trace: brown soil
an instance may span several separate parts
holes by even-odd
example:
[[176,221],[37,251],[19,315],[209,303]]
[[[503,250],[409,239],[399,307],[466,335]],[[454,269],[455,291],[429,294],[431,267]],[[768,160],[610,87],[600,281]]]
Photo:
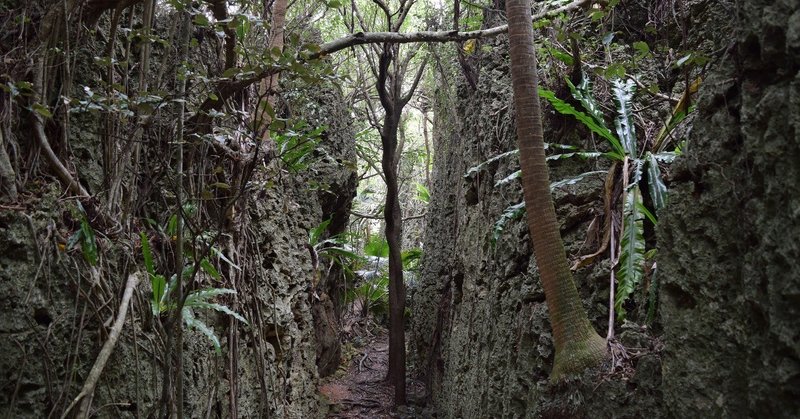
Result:
[[[327,418],[372,418],[379,419],[405,417],[425,417],[414,411],[418,409],[404,407],[397,410],[393,409],[393,389],[386,381],[388,362],[388,335],[385,329],[379,329],[375,336],[363,338],[356,338],[356,342],[360,341],[367,344],[350,352],[350,357],[335,375],[323,380],[320,391],[328,405]],[[419,400],[424,394],[424,389],[420,381],[410,380],[407,389],[410,400]]]

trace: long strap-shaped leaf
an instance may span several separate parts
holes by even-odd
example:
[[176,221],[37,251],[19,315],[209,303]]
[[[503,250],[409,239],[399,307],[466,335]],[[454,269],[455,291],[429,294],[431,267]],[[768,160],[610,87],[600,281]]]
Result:
[[644,275],[643,261],[644,263],[645,246],[643,232],[643,215],[640,210],[642,204],[641,193],[638,186],[634,185],[627,193],[623,213],[623,228],[621,242],[621,251],[617,274],[618,286],[615,301],[615,310],[620,321],[624,319],[626,313],[622,305],[640,282]]
[[539,95],[549,101],[556,111],[561,114],[573,116],[588,128],[608,141],[613,150],[610,154],[610,157],[617,160],[621,160],[625,154],[625,150],[618,139],[613,135],[609,129],[604,126],[597,123],[594,118],[583,112],[577,110],[571,105],[560,99],[555,96],[554,92],[539,87]]
[[637,158],[636,137],[635,128],[631,104],[635,90],[635,82],[630,79],[624,81],[620,79],[615,79],[612,83],[612,89],[618,114],[615,120],[615,126],[618,138],[620,139],[627,155],[633,158]]
[[661,173],[656,156],[648,152],[646,156],[648,169],[648,189],[652,199],[655,210],[658,211],[666,205],[667,197],[667,188],[661,177]]
[[598,124],[606,128],[607,128],[603,113],[592,92],[592,85],[585,73],[582,78],[581,83],[577,86],[573,85],[569,79],[564,79],[569,87],[574,98],[579,101],[584,108],[595,120]]

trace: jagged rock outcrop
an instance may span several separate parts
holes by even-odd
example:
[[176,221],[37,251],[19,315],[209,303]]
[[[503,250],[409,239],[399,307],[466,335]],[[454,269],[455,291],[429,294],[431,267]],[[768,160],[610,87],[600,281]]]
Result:
[[795,238],[800,237],[800,189],[797,182],[800,177],[800,2],[792,0],[736,2],[734,38],[729,39],[724,55],[704,83],[698,115],[685,157],[679,160],[672,176],[670,204],[664,213],[659,235],[658,264],[662,281],[661,312],[666,344],[663,370],[665,406],[672,417],[797,417],[800,413],[800,299],[800,246]]
[[[519,183],[494,184],[519,168],[516,156],[507,157],[464,176],[470,169],[494,156],[516,148],[506,40],[501,38],[487,42],[492,52],[482,56],[477,91],[460,81],[455,91],[439,91],[435,127],[435,156],[432,195],[427,218],[424,259],[419,289],[415,292],[410,329],[415,362],[429,385],[432,402],[443,417],[485,418],[490,417],[639,417],[660,403],[657,385],[661,363],[656,356],[648,361],[654,374],[628,383],[613,380],[599,387],[592,384],[596,378],[586,377],[583,384],[551,387],[548,379],[554,355],[545,299],[523,219],[509,222],[494,246],[491,242],[493,226],[507,207],[523,200]],[[554,198],[567,250],[571,257],[588,251],[584,246],[588,224],[601,213],[603,176],[593,176],[578,184],[556,189]],[[590,318],[597,329],[604,332],[607,322],[608,266],[605,262],[590,269],[580,269],[575,278]],[[581,163],[557,163],[553,168],[557,178],[578,175],[588,169]],[[619,404],[607,403],[612,398]]]
[[[320,410],[316,386],[320,370],[339,364],[339,349],[335,331],[337,312],[319,294],[337,295],[339,276],[320,278],[308,242],[308,231],[328,219],[333,219],[326,235],[336,234],[346,226],[350,202],[355,194],[355,141],[349,109],[345,108],[339,90],[327,83],[294,86],[289,79],[282,90],[283,115],[306,122],[308,127],[325,126],[320,143],[307,157],[308,170],[289,171],[267,144],[250,183],[220,231],[218,246],[237,266],[211,255],[212,262],[225,278],[222,283],[200,273],[196,280],[199,286],[236,288],[238,294],[217,299],[251,320],[250,326],[211,310],[194,310],[198,318],[214,328],[223,350],[218,356],[207,337],[195,329],[184,329],[185,416],[313,418]],[[10,417],[58,417],[77,394],[108,335],[110,320],[116,314],[127,274],[144,270],[139,231],[149,236],[159,269],[170,270],[174,239],[163,231],[175,203],[170,181],[170,143],[160,140],[173,134],[175,120],[165,106],[163,115],[150,120],[154,134],[142,134],[142,172],[150,175],[139,183],[138,195],[151,198],[138,205],[131,220],[116,220],[126,227],[133,226],[131,236],[90,219],[97,241],[100,263],[92,268],[83,259],[79,245],[73,248],[67,239],[82,227],[75,199],[63,199],[63,190],[43,165],[30,167],[18,201],[0,208],[0,347],[0,414]],[[150,280],[143,280],[137,289],[122,334],[99,381],[92,406],[97,417],[158,417],[165,361],[163,323],[152,314]],[[101,204],[105,198],[102,146],[107,118],[103,113],[80,112],[71,115],[68,133],[69,150],[56,150]],[[83,84],[99,93],[98,81],[105,76],[104,68],[92,64],[91,56],[102,56],[106,41],[99,36],[73,47],[82,58],[75,69],[73,98],[84,98]],[[39,152],[27,142],[28,110],[1,122],[19,148],[12,148],[19,163]],[[190,57],[215,72],[219,39],[205,37]],[[207,158],[215,176],[229,169],[227,160],[207,154],[201,143],[192,143],[186,158]],[[155,45],[153,55],[168,79],[177,72],[168,42]],[[176,17],[164,14],[154,28],[165,38]],[[61,114],[56,114],[47,131],[54,144],[59,144]],[[196,204],[201,207],[219,196],[211,187]],[[209,167],[191,166],[198,174]],[[103,17],[98,33],[105,31]],[[169,90],[171,81],[160,86]],[[202,210],[214,211],[213,204]],[[317,346],[326,337],[324,348]]]
[[[479,61],[481,75],[476,92],[459,83],[457,95],[442,94],[437,109],[454,109],[456,113],[437,112],[435,177],[426,233],[426,252],[420,289],[415,296],[412,325],[415,359],[429,383],[432,401],[443,417],[796,417],[800,412],[800,330],[797,326],[800,248],[794,238],[800,235],[797,179],[800,172],[800,2],[791,0],[761,0],[752,2],[686,2],[692,18],[688,40],[713,58],[685,152],[670,172],[670,204],[659,216],[657,273],[660,283],[658,328],[663,328],[664,350],[635,359],[635,373],[627,381],[607,380],[590,385],[597,377],[588,372],[578,380],[554,386],[545,382],[553,356],[544,301],[522,222],[511,223],[493,249],[488,241],[491,227],[504,207],[519,200],[518,186],[493,186],[516,167],[512,159],[502,160],[466,178],[466,169],[514,147],[505,56],[494,52]],[[568,251],[573,255],[582,242],[586,212],[598,210],[597,182],[555,195]],[[607,265],[577,272],[576,281],[597,328],[603,325]],[[623,327],[622,343],[630,346],[647,345],[649,340],[637,330]],[[623,4],[623,13],[636,13],[639,1]],[[506,49],[501,40],[494,42],[492,52]],[[569,169],[555,167],[556,179]],[[732,12],[739,24],[727,27]],[[441,98],[456,97],[453,103],[442,103]],[[734,38],[719,35],[733,31]]]

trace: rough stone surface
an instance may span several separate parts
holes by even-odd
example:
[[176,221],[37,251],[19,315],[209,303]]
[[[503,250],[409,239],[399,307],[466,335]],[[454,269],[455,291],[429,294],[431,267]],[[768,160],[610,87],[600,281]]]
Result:
[[[516,168],[512,159],[498,161],[474,176],[463,178],[465,170],[514,147],[506,59],[495,52],[479,60],[481,78],[476,92],[460,84],[453,103],[443,103],[453,114],[437,115],[435,176],[426,230],[426,253],[413,311],[412,328],[415,359],[429,384],[432,403],[443,417],[800,417],[800,297],[798,229],[800,214],[797,180],[800,176],[800,2],[792,0],[759,0],[750,2],[686,2],[693,17],[689,42],[706,38],[701,47],[714,61],[702,88],[699,108],[685,153],[671,170],[669,207],[659,215],[658,276],[661,282],[659,324],[665,335],[655,340],[640,328],[629,325],[618,330],[620,342],[629,348],[649,348],[635,356],[628,374],[609,376],[592,372],[556,386],[546,381],[553,354],[544,298],[531,255],[524,223],[517,220],[506,229],[494,249],[488,242],[491,226],[506,205],[520,201],[518,185],[492,186]],[[587,222],[598,209],[598,181],[554,194],[569,255],[579,252]],[[592,321],[599,330],[604,327],[607,264],[576,273],[576,281]],[[574,167],[553,167],[554,179],[567,176]],[[643,2],[628,2],[622,10],[629,13]],[[505,50],[502,41],[495,41],[491,51]],[[734,30],[727,26],[734,15]],[[664,0],[658,7],[675,3]]]
[[[548,380],[554,354],[545,298],[528,238],[528,230],[524,219],[510,222],[493,247],[490,240],[494,224],[505,208],[522,200],[519,182],[495,187],[495,183],[518,169],[518,160],[513,156],[499,161],[466,178],[466,171],[493,156],[516,148],[507,57],[500,52],[508,50],[505,39],[489,41],[494,52],[480,60],[480,79],[476,92],[459,83],[457,92],[440,92],[437,109],[453,109],[452,113],[438,112],[435,127],[436,152],[431,203],[428,212],[425,251],[419,289],[415,295],[411,330],[414,359],[429,385],[432,402],[443,417],[641,417],[644,412],[654,411],[659,403],[658,376],[640,377],[638,384],[615,377],[599,385],[599,377],[587,373],[583,380],[553,387]],[[558,216],[569,256],[576,256],[591,251],[584,244],[588,224],[602,212],[602,175],[588,177],[584,182],[554,191]],[[605,331],[607,315],[608,265],[602,265],[579,271],[575,278],[590,319],[598,330]],[[588,171],[583,163],[554,164],[555,180]],[[657,355],[646,361],[651,371],[660,369]]]
[[[219,268],[227,277],[225,286],[238,288],[236,303],[225,297],[218,299],[252,320],[250,327],[212,311],[195,310],[196,317],[213,327],[222,344],[222,356],[216,355],[208,339],[196,330],[184,329],[185,416],[190,417],[229,417],[235,408],[238,417],[309,418],[319,414],[318,370],[339,364],[339,343],[335,334],[336,314],[325,294],[334,294],[340,276],[324,277],[315,291],[317,276],[308,244],[308,230],[332,217],[328,234],[335,234],[346,226],[350,202],[355,193],[355,146],[349,111],[342,106],[341,93],[327,83],[299,90],[290,84],[283,92],[293,117],[304,119],[312,127],[327,126],[310,168],[299,173],[289,172],[273,155],[265,167],[260,167],[247,192],[240,216],[246,221],[244,231],[225,230],[225,236],[244,235],[246,244],[236,256],[242,271],[236,271],[221,261]],[[25,193],[36,197],[28,207],[0,210],[0,351],[0,416],[35,418],[61,415],[65,406],[77,395],[108,334],[107,322],[116,314],[127,273],[143,269],[138,236],[106,238],[101,227],[95,225],[101,262],[95,276],[79,251],[61,247],[78,228],[73,200],[62,200],[58,183],[29,182]],[[98,417],[155,417],[161,395],[164,335],[150,311],[150,284],[145,280],[138,287],[119,341],[100,379],[92,405]],[[70,140],[79,174],[91,191],[102,190],[102,162],[98,135],[104,122],[95,115],[78,114],[71,119]],[[87,64],[74,85],[94,83],[95,69]],[[91,57],[101,46],[89,41],[81,53]],[[149,202],[151,213],[167,212],[163,202]],[[156,258],[168,246],[152,242]],[[153,181],[147,188],[164,186]],[[207,277],[204,286],[216,285]],[[317,341],[325,341],[325,348],[318,348]],[[152,148],[147,153],[168,152]]]
[[673,417],[797,417],[800,413],[800,334],[797,321],[800,314],[800,268],[797,262],[800,252],[796,237],[800,236],[800,190],[796,181],[800,178],[800,47],[798,39],[799,2],[758,0],[737,3],[734,44],[705,82],[700,108],[686,156],[678,161],[670,187],[673,195],[659,230],[660,254],[658,262],[663,280],[661,313],[667,346],[663,366],[665,406]]

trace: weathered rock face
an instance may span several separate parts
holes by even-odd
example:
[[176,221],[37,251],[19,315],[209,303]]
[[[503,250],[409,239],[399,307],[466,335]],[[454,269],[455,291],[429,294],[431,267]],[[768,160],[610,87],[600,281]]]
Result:
[[[461,82],[456,93],[440,93],[440,102],[456,96],[455,103],[438,103],[436,109],[454,109],[453,113],[437,112],[435,126],[436,151],[432,197],[426,229],[425,253],[419,291],[415,294],[411,330],[415,360],[428,382],[433,402],[443,417],[640,417],[646,412],[656,411],[659,401],[660,362],[657,356],[647,359],[652,375],[628,382],[612,380],[601,386],[593,385],[595,378],[587,376],[583,383],[553,387],[547,382],[554,354],[545,298],[532,252],[524,219],[510,222],[493,247],[490,240],[493,226],[507,207],[522,201],[520,184],[513,183],[496,186],[496,182],[519,169],[517,158],[512,155],[468,176],[464,173],[489,158],[516,148],[511,92],[505,39],[490,41],[493,53],[480,61],[480,80],[474,92]],[[595,175],[579,184],[557,189],[554,198],[568,254],[575,256],[587,251],[584,245],[588,223],[602,211],[602,175]],[[579,271],[575,279],[590,318],[598,330],[606,330],[608,267],[604,265]],[[586,167],[569,163],[553,166],[557,177],[573,176],[586,171]]]
[[[491,227],[505,206],[520,201],[519,186],[492,186],[517,167],[511,160],[500,160],[474,176],[464,177],[466,169],[514,147],[506,57],[484,56],[477,92],[460,85],[455,103],[443,103],[437,109],[455,109],[455,114],[437,113],[435,176],[426,234],[426,251],[420,287],[413,308],[412,330],[415,359],[430,384],[432,400],[443,417],[797,417],[800,413],[800,304],[799,237],[800,116],[800,2],[791,0],[761,0],[752,2],[687,2],[698,17],[688,38],[699,39],[704,30],[720,52],[705,82],[687,151],[672,169],[669,206],[660,215],[658,238],[658,277],[661,281],[659,323],[663,327],[666,350],[634,359],[635,373],[626,380],[599,380],[589,372],[576,381],[554,386],[546,382],[553,355],[547,313],[523,222],[511,223],[493,249],[488,240]],[[555,193],[556,204],[569,254],[575,255],[582,242],[587,210],[599,210],[598,181],[575,189]],[[592,272],[579,271],[575,279],[591,318],[598,330],[604,327],[607,266],[594,266]],[[639,330],[622,328],[621,341],[630,348],[650,344]],[[728,32],[724,16],[734,10],[738,23],[733,40],[718,36]],[[570,167],[556,167],[554,179],[569,174]],[[499,40],[492,51],[506,50]]]
[[[291,105],[292,116],[306,121],[310,127],[326,126],[322,141],[313,153],[311,169],[298,172],[287,171],[273,155],[266,167],[259,167],[236,212],[241,228],[225,226],[221,248],[226,251],[236,237],[246,244],[230,255],[240,270],[214,258],[225,278],[223,285],[202,277],[203,286],[224,286],[238,290],[236,298],[220,300],[252,321],[249,326],[213,311],[194,310],[198,318],[213,327],[222,345],[222,355],[217,355],[207,338],[196,330],[184,329],[185,416],[190,417],[265,417],[298,418],[315,417],[318,411],[317,381],[320,369],[339,365],[338,339],[329,340],[321,349],[316,343],[336,325],[334,306],[313,296],[317,273],[308,245],[308,230],[332,217],[328,234],[335,234],[346,226],[350,203],[355,193],[355,142],[348,109],[343,108],[340,92],[325,84],[311,87],[286,89],[284,100]],[[64,248],[65,239],[80,228],[74,201],[60,199],[63,192],[57,182],[29,182],[23,192],[28,200],[20,208],[0,209],[0,354],[0,414],[10,417],[58,417],[82,387],[103,343],[108,339],[108,322],[116,314],[127,274],[143,270],[138,236],[106,235],[101,226],[95,225],[101,264],[94,270],[83,261],[80,251]],[[165,359],[163,326],[151,313],[149,280],[143,279],[134,296],[121,337],[99,381],[92,405],[99,417],[158,417]],[[78,174],[93,191],[102,189],[102,164],[99,132],[104,122],[95,115],[78,114],[72,117],[70,139]],[[172,252],[168,238],[154,238],[152,245],[157,258]],[[317,292],[334,294],[338,278],[322,278]],[[95,70],[87,63],[77,82],[91,85]],[[148,202],[150,214],[167,213],[166,202]],[[24,138],[25,121],[14,125],[15,138]],[[137,217],[133,224],[152,235],[145,222]],[[154,147],[145,153],[169,153]],[[154,180],[149,188],[163,187]]]
[[735,36],[729,50],[704,84],[703,96],[686,157],[679,160],[671,185],[672,197],[659,231],[660,254],[658,261],[662,279],[661,312],[667,344],[663,368],[665,405],[673,417],[797,417],[800,413],[800,270],[800,246],[795,238],[800,237],[800,186],[800,56],[800,2],[791,0],[737,2]]

